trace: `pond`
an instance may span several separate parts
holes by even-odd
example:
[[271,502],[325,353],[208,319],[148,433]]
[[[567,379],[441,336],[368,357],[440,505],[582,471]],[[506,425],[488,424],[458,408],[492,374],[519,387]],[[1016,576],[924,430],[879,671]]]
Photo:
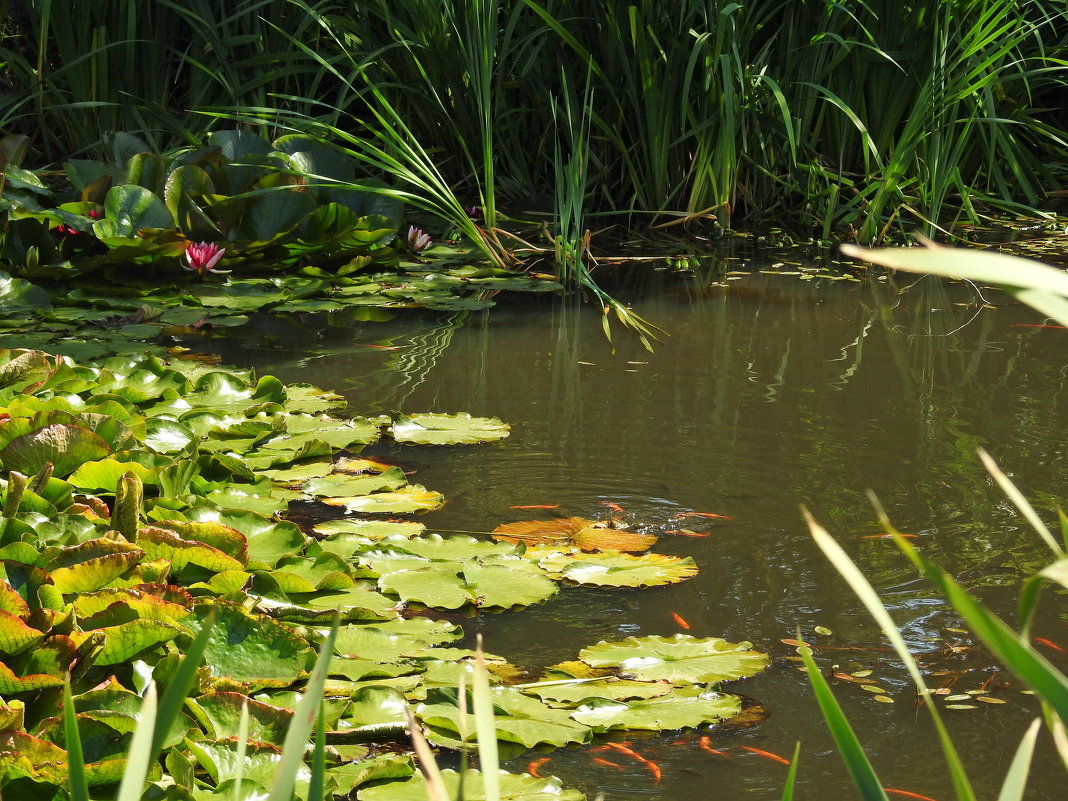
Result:
[[[712,733],[708,752],[691,732],[632,739],[631,746],[662,767],[659,786],[641,765],[615,754],[622,770],[597,761],[607,754],[584,748],[558,750],[541,768],[590,796],[682,798],[699,782],[722,798],[779,798],[787,768],[749,747],[788,757],[801,741],[800,791],[829,800],[855,798],[789,643],[801,630],[823,668],[841,673],[866,672],[894,703],[879,703],[860,683],[838,681],[835,691],[887,786],[944,800],[954,795],[926,711],[917,710],[913,688],[863,608],[813,545],[800,514],[802,503],[840,541],[880,591],[935,685],[953,688],[939,700],[980,795],[991,798],[1038,703],[969,640],[960,623],[881,533],[866,492],[871,489],[915,545],[1010,619],[1022,576],[1046,563],[1044,547],[989,479],[976,456],[976,447],[987,448],[1046,517],[1068,497],[1066,334],[994,290],[913,278],[834,280],[768,273],[668,275],[644,269],[600,274],[615,293],[667,332],[651,354],[617,325],[614,352],[602,333],[600,310],[576,297],[500,297],[492,311],[447,314],[413,310],[373,323],[343,317],[260,318],[228,338],[201,343],[231,363],[341,392],[354,413],[436,411],[498,416],[513,425],[509,440],[479,447],[381,449],[449,499],[446,508],[419,518],[434,532],[487,532],[501,523],[554,516],[614,517],[661,536],[657,551],[694,557],[702,573],[676,586],[636,591],[565,590],[543,606],[461,620],[468,634],[482,632],[489,650],[531,670],[563,660],[601,639],[682,632],[750,641],[775,657],[771,669],[737,687],[770,713],[753,727]],[[1050,592],[1036,625],[1046,655],[1063,666],[1068,645],[1062,597]],[[1041,744],[1029,796],[1047,799],[1064,790],[1049,744]],[[509,767],[518,771],[538,755],[527,755]]]

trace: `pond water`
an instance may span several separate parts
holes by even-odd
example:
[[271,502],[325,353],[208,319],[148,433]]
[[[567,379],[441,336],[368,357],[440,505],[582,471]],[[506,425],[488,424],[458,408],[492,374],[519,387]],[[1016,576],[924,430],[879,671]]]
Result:
[[[952,685],[954,693],[977,689],[1005,703],[981,703],[944,713],[982,798],[994,797],[1022,731],[1038,712],[1038,704],[970,642],[957,619],[881,533],[865,491],[874,491],[900,530],[917,535],[913,543],[1004,614],[1011,616],[1021,578],[1048,560],[1043,546],[989,479],[976,457],[977,446],[988,449],[1052,523],[1052,507],[1068,498],[1068,332],[1038,326],[1043,319],[999,293],[975,288],[910,277],[834,281],[768,274],[672,276],[644,268],[611,285],[612,290],[668,333],[650,354],[617,325],[614,352],[601,331],[600,310],[576,297],[500,297],[492,311],[463,313],[403,311],[386,321],[360,322],[350,318],[260,319],[228,339],[208,343],[229,362],[340,392],[353,413],[436,411],[498,416],[513,425],[511,438],[478,447],[379,450],[419,470],[414,480],[447,495],[446,508],[419,518],[433,531],[485,532],[504,522],[550,516],[621,517],[638,529],[662,534],[656,550],[695,558],[701,575],[672,587],[631,591],[566,590],[543,606],[462,620],[468,633],[482,632],[489,650],[531,669],[570,658],[598,640],[680,632],[681,617],[694,635],[750,641],[775,657],[771,669],[734,687],[766,708],[769,718],[749,728],[713,733],[711,743],[729,756],[712,755],[685,733],[633,739],[632,747],[661,765],[660,785],[636,762],[619,770],[592,761],[606,755],[579,748],[556,751],[541,769],[594,796],[681,799],[699,786],[709,798],[779,799],[787,768],[741,746],[788,756],[801,741],[799,788],[812,799],[855,799],[791,646],[780,642],[802,630],[824,668],[869,671],[895,702],[880,704],[857,684],[838,682],[835,690],[886,785],[947,801],[954,795],[926,711],[917,709],[911,686],[861,605],[813,545],[799,511],[803,503],[842,544],[884,596],[914,651],[922,655],[932,686]],[[1063,774],[1043,741],[1028,797],[1051,798],[1063,794]],[[1068,649],[1063,595],[1048,592],[1034,633]],[[512,505],[560,504],[554,511],[521,511]],[[730,520],[678,515],[695,511],[731,516]],[[1068,654],[1043,646],[1063,668]],[[510,767],[523,770],[530,753]]]

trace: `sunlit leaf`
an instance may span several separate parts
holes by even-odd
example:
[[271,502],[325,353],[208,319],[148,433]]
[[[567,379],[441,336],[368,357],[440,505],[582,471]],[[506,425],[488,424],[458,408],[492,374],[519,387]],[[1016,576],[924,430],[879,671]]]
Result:
[[[517,743],[528,749],[542,743],[559,747],[574,742],[588,742],[592,729],[570,718],[569,710],[555,709],[512,688],[496,687],[491,690],[494,709],[494,723],[498,740]],[[421,704],[416,709],[416,717],[430,728],[429,739],[439,744],[455,747],[461,742],[459,735],[460,730],[459,711],[455,704],[443,699]],[[473,731],[469,731],[469,737],[473,737]]]
[[577,517],[548,520],[532,520],[499,525],[493,531],[494,539],[514,543],[522,542],[529,545],[547,544],[562,547],[574,546],[584,551],[607,550],[638,552],[647,550],[656,543],[657,537],[613,528],[608,523]]
[[702,684],[746,678],[763,670],[769,662],[768,655],[752,650],[751,643],[731,643],[719,638],[696,638],[689,635],[677,634],[671,637],[655,636],[629,637],[621,641],[605,642],[583,649],[578,656],[581,660],[596,668],[615,668],[621,676],[646,681],[669,681],[675,684]]
[[696,564],[691,557],[678,557],[660,554],[645,554],[638,556],[618,552],[580,553],[572,551],[568,553],[556,553],[538,560],[538,564],[553,577],[585,585],[616,587],[656,586],[676,583],[692,577],[699,572]]
[[628,729],[665,730],[692,728],[705,724],[711,724],[733,717],[741,710],[741,700],[738,696],[707,690],[700,687],[682,687],[668,694],[653,698],[630,701],[619,701],[597,698],[588,699],[570,715],[580,723],[601,729],[623,728]]
[[324,503],[345,506],[348,513],[356,512],[374,514],[399,514],[429,511],[440,508],[445,499],[441,493],[430,491],[418,484],[411,484],[396,491],[386,492],[377,492],[366,496],[334,499],[325,499]]
[[494,441],[507,437],[511,427],[496,418],[473,417],[468,414],[444,414],[428,413],[407,416],[399,414],[395,415],[393,424],[389,430],[392,437],[399,442],[428,445],[473,444]]
[[[586,796],[577,790],[565,789],[556,777],[537,778],[524,774],[502,773],[500,777],[500,801],[533,801],[537,799],[552,798],[558,801],[585,801]],[[425,801],[429,798],[426,781],[420,773],[416,774],[406,782],[394,782],[359,790],[356,795],[360,801]],[[485,796],[477,770],[467,770],[463,776],[463,797],[469,801],[494,801]],[[441,774],[450,798],[459,798],[461,775],[451,770],[442,770]]]

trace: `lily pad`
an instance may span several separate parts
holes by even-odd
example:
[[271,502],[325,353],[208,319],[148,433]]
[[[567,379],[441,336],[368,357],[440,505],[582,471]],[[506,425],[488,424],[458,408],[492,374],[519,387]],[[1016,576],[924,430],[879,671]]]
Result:
[[618,552],[606,551],[599,553],[558,553],[539,559],[538,564],[553,577],[585,585],[609,587],[629,587],[658,586],[672,584],[691,578],[699,572],[696,564],[691,557],[678,557],[661,554],[645,554],[638,556]]
[[652,730],[656,731],[692,728],[705,724],[713,724],[735,716],[741,709],[741,699],[735,695],[706,690],[700,687],[685,687],[663,696],[632,701],[623,701],[595,698],[587,700],[572,713],[572,717],[581,723],[599,729],[607,730],[612,728]]
[[[548,797],[560,801],[585,801],[586,796],[577,790],[563,788],[560,780],[554,777],[538,778],[524,774],[512,774],[501,771],[499,775],[500,792],[498,798],[502,801],[543,801]],[[404,782],[395,782],[357,790],[357,798],[361,801],[426,801],[430,796],[426,781],[420,773],[416,773],[412,778]],[[484,801],[486,797],[479,771],[471,769],[465,772],[462,779],[463,797],[467,801]],[[460,798],[461,775],[452,770],[443,770],[441,774],[448,798]]]
[[448,414],[426,413],[407,416],[400,414],[394,415],[393,422],[389,432],[396,442],[431,445],[475,444],[499,440],[510,435],[510,427],[495,417],[473,417],[469,414]]
[[705,684],[746,678],[763,670],[770,660],[766,654],[752,650],[752,644],[747,642],[737,644],[718,638],[697,638],[689,635],[677,634],[671,637],[655,636],[629,637],[621,641],[600,643],[582,650],[579,654],[580,660],[596,668],[614,668],[624,677],[647,681],[668,681],[678,685]]
[[531,520],[499,525],[492,532],[494,539],[512,543],[522,542],[528,545],[540,545],[544,544],[562,547],[577,547],[583,551],[606,550],[629,552],[640,552],[650,549],[658,540],[654,535],[640,534],[615,528],[605,522],[576,517],[547,520]]
[[428,490],[423,485],[412,484],[395,491],[383,492],[376,492],[366,496],[334,499],[332,498],[324,499],[324,503],[346,507],[348,513],[356,512],[374,514],[399,514],[425,512],[440,508],[444,502],[444,496],[440,493]]
[[[491,690],[494,712],[494,725],[498,740],[515,743],[529,749],[541,743],[559,747],[576,742],[588,742],[592,733],[590,728],[572,719],[568,710],[555,709],[510,687],[496,687]],[[437,701],[420,704],[416,710],[416,717],[429,728],[429,739],[436,744],[454,747],[461,746],[459,711],[456,704],[442,696]],[[474,739],[473,727],[468,725],[468,738]]]
[[564,704],[573,704],[593,698],[620,701],[635,699],[655,698],[672,692],[673,685],[663,682],[646,682],[612,678],[593,681],[586,680],[571,682],[564,680],[553,682],[546,682],[544,686],[523,687],[522,690],[543,700]]
[[265,616],[252,615],[236,604],[223,602],[197,604],[196,615],[182,622],[197,631],[210,611],[214,610],[217,617],[204,654],[204,662],[215,678],[223,680],[223,690],[235,684],[250,688],[277,687],[287,686],[303,675],[312,651],[305,640],[296,634],[292,628]]

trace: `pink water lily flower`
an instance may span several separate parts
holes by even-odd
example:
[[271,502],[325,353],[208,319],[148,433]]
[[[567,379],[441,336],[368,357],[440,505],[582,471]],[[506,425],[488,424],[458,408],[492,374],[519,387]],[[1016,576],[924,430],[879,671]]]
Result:
[[201,242],[197,244],[189,244],[184,252],[186,263],[183,268],[197,273],[202,276],[209,272],[221,274],[229,272],[215,269],[226,250],[213,243]]
[[408,230],[406,241],[409,248],[412,252],[418,253],[425,249],[429,245],[431,240],[429,236],[420,229],[414,226],[410,226]]

